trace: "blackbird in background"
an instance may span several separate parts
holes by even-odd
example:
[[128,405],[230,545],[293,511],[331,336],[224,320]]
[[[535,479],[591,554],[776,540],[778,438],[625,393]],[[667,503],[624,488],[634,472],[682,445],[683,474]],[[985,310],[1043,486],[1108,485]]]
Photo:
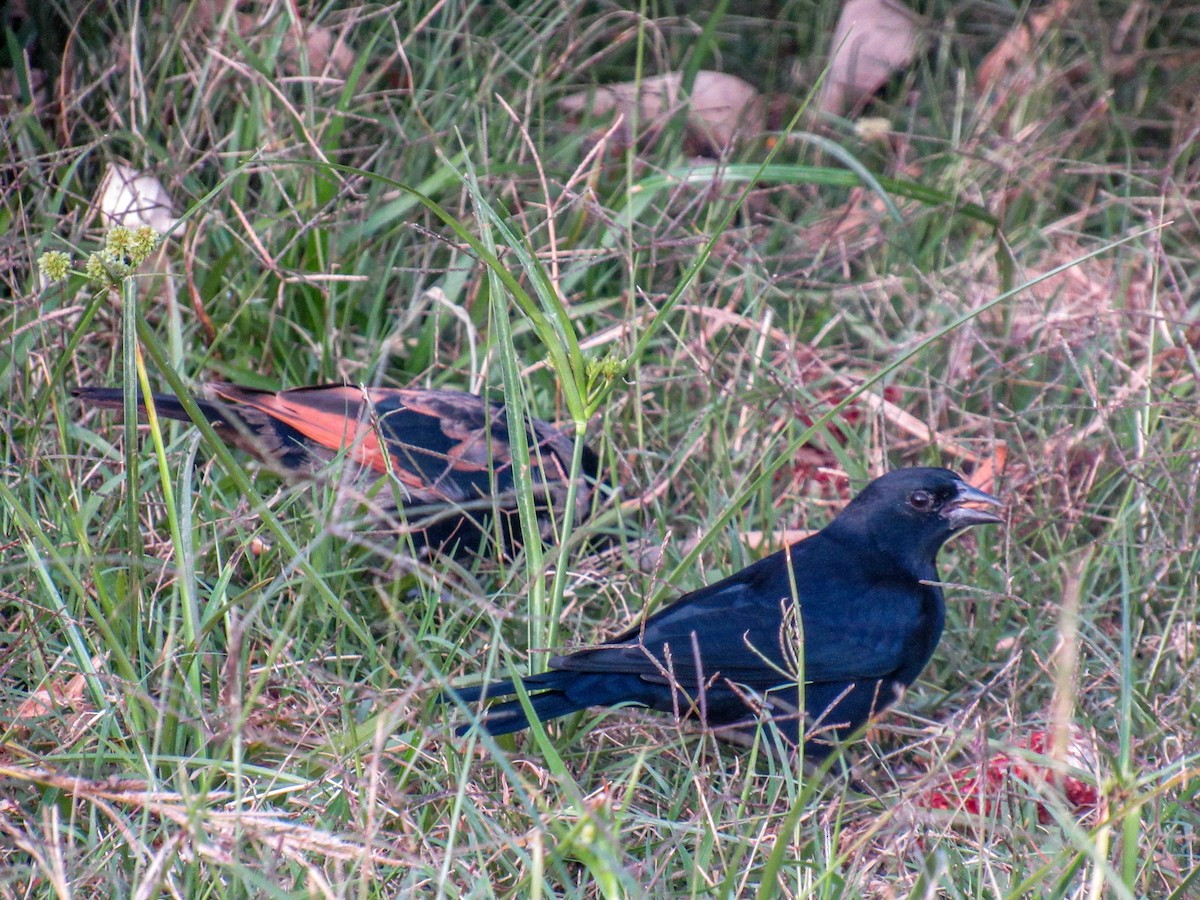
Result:
[[[323,385],[272,392],[218,382],[207,385],[213,400],[196,400],[200,410],[223,440],[259,458],[284,475],[313,475],[344,451],[349,463],[360,467],[368,482],[391,475],[391,484],[383,484],[374,498],[393,513],[399,496],[417,548],[466,557],[478,551],[492,533],[492,510],[501,510],[505,551],[511,553],[521,542],[516,509],[508,417],[504,406],[469,393],[442,389],[361,388],[342,385]],[[551,539],[567,498],[573,447],[573,439],[546,422],[530,418],[525,428],[542,539]],[[599,470],[599,458],[585,445],[582,455],[582,477],[576,493],[577,522],[590,512]],[[119,409],[123,407],[122,389],[79,387],[71,392],[87,405]],[[190,418],[175,395],[153,394],[158,415],[187,422]],[[145,404],[139,399],[139,412],[145,415]]]
[[[607,644],[552,658],[549,672],[522,679],[533,711],[540,720],[548,720],[590,707],[632,703],[734,730],[734,737],[752,735],[759,720],[772,719],[787,742],[800,745],[802,710],[807,714],[804,753],[819,759],[891,703],[916,679],[932,655],[943,630],[945,606],[935,567],[937,551],[951,535],[970,526],[1003,521],[997,514],[967,504],[999,505],[1000,500],[971,486],[951,471],[934,467],[896,470],[869,483],[825,529],[757,562],[723,580],[683,596]],[[518,698],[486,708],[477,723],[496,736],[523,729],[530,723]],[[453,691],[464,702],[515,695],[512,680]]]

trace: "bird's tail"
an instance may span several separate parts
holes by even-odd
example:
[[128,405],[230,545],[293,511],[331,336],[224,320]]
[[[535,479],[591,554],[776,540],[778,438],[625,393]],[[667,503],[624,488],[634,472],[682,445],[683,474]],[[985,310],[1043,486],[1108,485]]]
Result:
[[[72,389],[72,395],[86,404],[100,408],[115,409],[122,409],[124,404],[124,390],[119,388],[77,387]],[[169,394],[155,393],[151,395],[156,412],[159,416],[190,423],[191,418],[176,396]],[[227,426],[231,424],[228,419],[216,405],[203,399],[197,399],[196,403],[203,415],[215,426]],[[139,393],[137,404],[139,415],[146,417],[146,403]]]
[[[513,680],[453,689],[450,694],[465,703],[472,704],[493,697],[509,697],[513,698],[487,708],[477,722],[459,726],[455,733],[461,736],[477,724],[495,737],[528,728],[529,720],[519,698],[513,697],[518,692]],[[587,676],[577,672],[551,671],[521,680],[538,721],[546,721],[576,712],[595,704],[594,696],[585,691],[583,696],[572,690],[580,679]]]

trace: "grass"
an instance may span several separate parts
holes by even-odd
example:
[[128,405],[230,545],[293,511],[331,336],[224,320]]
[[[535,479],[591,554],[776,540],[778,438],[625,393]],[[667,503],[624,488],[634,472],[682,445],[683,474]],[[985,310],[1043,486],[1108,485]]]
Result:
[[[1103,0],[1036,45],[1021,89],[976,96],[971,75],[1011,22],[1001,16],[944,31],[873,109],[893,123],[888,143],[864,142],[847,122],[826,123],[820,141],[745,142],[724,163],[722,183],[684,156],[679,122],[653,145],[588,156],[594,132],[562,122],[554,102],[568,91],[666,69],[723,68],[797,101],[820,74],[836,4],[719,5],[713,19],[693,22],[668,5],[575,8],[547,1],[509,9],[480,3],[264,6],[260,26],[158,3],[65,19],[45,10],[8,23],[8,71],[28,90],[47,71],[46,91],[5,108],[0,329],[0,380],[9,414],[0,441],[0,884],[4,896],[711,896],[1186,897],[1196,890],[1200,438],[1194,136],[1176,91],[1195,77],[1196,10],[1181,2],[1132,7]],[[949,597],[948,628],[932,664],[900,705],[846,756],[877,796],[850,793],[843,777],[803,771],[762,744],[747,750],[636,710],[589,713],[515,739],[453,738],[443,684],[544,666],[543,648],[602,641],[657,604],[761,557],[760,535],[821,526],[865,479],[893,465],[987,462],[1004,443],[1011,525],[957,539],[941,556]],[[139,427],[117,415],[84,415],[66,393],[74,383],[134,384],[140,364],[151,384],[178,387],[217,377],[268,388],[331,381],[473,388],[584,433],[622,492],[562,546],[502,563],[414,565],[403,541],[356,520],[334,483],[284,485],[189,426]],[[34,262],[46,249],[88,254],[104,241],[89,202],[111,161],[154,173],[184,216],[161,250],[114,293],[77,278],[44,287]],[[981,814],[956,808],[954,772],[978,773],[1039,731],[1075,738],[1070,773],[1099,794],[1098,807],[1080,810],[1038,779],[1004,779]],[[295,30],[321,26],[354,48],[337,72],[295,50]],[[586,556],[579,541],[598,528],[641,534],[604,560]],[[921,10],[940,23],[954,6],[932,1]],[[930,809],[932,791],[952,794],[951,809]]]

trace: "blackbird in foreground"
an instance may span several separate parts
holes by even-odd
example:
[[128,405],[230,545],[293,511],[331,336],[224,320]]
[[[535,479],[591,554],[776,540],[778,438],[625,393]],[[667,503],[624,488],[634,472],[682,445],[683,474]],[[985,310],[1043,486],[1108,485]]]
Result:
[[[442,389],[362,388],[333,384],[272,392],[223,383],[208,384],[212,400],[196,400],[201,412],[224,441],[259,458],[285,476],[313,476],[343,451],[349,463],[360,467],[367,483],[390,476],[391,480],[373,495],[389,514],[403,507],[417,549],[467,557],[480,549],[491,534],[493,509],[501,510],[505,553],[520,543],[510,444],[511,435],[505,406],[469,393]],[[546,422],[529,418],[525,430],[542,539],[551,539],[567,498],[573,447],[573,439]],[[582,454],[582,476],[576,492],[577,522],[590,512],[599,469],[599,458],[585,445]],[[122,389],[79,387],[71,393],[86,404],[119,409],[123,407]],[[179,400],[171,394],[153,394],[157,415],[186,422],[191,421]],[[138,411],[145,415],[145,404],[139,399]]]
[[[632,703],[732,730],[731,737],[746,740],[760,720],[772,719],[786,742],[799,747],[804,717],[804,752],[820,759],[898,697],[921,673],[939,642],[946,614],[935,566],[936,555],[947,538],[969,526],[1003,521],[997,514],[967,504],[999,505],[1000,500],[971,486],[951,471],[932,467],[896,470],[869,483],[825,529],[757,562],[723,580],[683,596],[607,644],[552,658],[546,673],[522,679],[533,710],[539,720],[548,720],[591,707]],[[477,724],[496,736],[529,726],[519,699],[510,699],[484,710]],[[464,702],[516,695],[514,682],[508,681],[453,691]]]

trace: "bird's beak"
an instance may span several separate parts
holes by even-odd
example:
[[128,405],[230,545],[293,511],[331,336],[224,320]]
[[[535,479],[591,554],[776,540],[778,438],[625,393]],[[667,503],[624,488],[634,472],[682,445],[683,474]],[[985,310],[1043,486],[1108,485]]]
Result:
[[944,507],[943,514],[954,530],[960,529],[976,525],[1003,522],[1003,518],[994,512],[978,507],[972,504],[983,504],[991,506],[1002,506],[1002,501],[998,498],[963,482],[959,484],[957,496]]

